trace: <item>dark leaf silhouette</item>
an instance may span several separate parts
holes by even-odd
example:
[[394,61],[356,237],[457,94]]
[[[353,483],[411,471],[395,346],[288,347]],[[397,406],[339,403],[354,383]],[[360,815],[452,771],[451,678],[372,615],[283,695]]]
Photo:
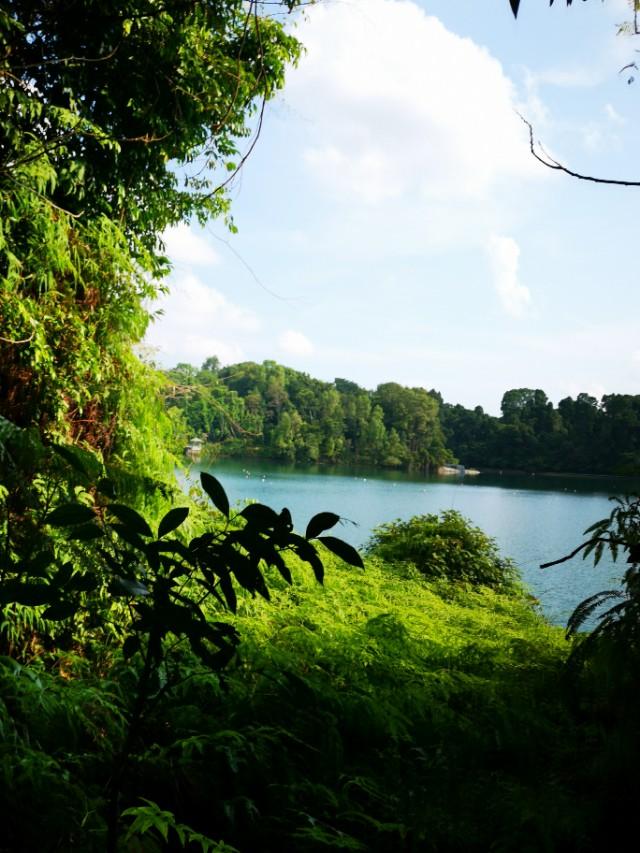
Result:
[[340,520],[340,516],[331,512],[321,512],[312,517],[307,526],[305,535],[307,539],[315,538],[324,531],[329,529],[337,524]]
[[213,476],[205,472],[201,472],[200,477],[202,487],[213,503],[216,508],[226,516],[229,517],[229,503],[228,498],[224,489],[218,480]]
[[357,550],[351,545],[335,537],[327,536],[325,537],[319,537],[318,540],[333,553],[349,564],[356,567],[364,568],[364,564]]

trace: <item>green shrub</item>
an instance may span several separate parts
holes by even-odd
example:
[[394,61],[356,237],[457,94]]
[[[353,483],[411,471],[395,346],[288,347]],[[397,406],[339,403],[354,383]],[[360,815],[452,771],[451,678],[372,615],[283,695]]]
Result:
[[368,546],[368,552],[390,563],[411,563],[430,580],[441,579],[489,587],[501,591],[515,591],[519,588],[517,568],[511,560],[500,556],[495,541],[455,510],[446,510],[439,515],[435,514],[416,516],[407,521],[398,520],[380,525],[374,531]]

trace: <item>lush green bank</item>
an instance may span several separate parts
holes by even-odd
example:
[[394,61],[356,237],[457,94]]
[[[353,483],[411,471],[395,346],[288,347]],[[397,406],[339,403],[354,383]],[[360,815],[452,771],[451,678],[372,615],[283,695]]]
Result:
[[[236,622],[242,637],[239,658],[221,681],[188,659],[183,660],[185,680],[145,718],[122,806],[141,806],[143,796],[172,812],[179,822],[244,850],[397,849],[487,849],[495,839],[519,847],[531,832],[525,816],[553,812],[540,831],[558,842],[568,840],[584,813],[572,794],[571,772],[563,779],[563,754],[579,735],[558,694],[558,680],[567,649],[561,631],[548,628],[523,599],[428,585],[415,573],[401,575],[372,560],[363,574],[332,563],[325,588],[303,582],[291,590],[280,589],[272,605],[243,601]],[[2,664],[2,763],[5,782],[4,843],[11,849],[104,849],[105,787],[123,730],[133,675],[117,657],[101,664],[66,657],[22,666],[5,658]]]
[[541,389],[511,389],[503,395],[500,418],[486,414],[480,406],[472,410],[445,402],[438,391],[405,387],[393,382],[381,384],[372,392],[340,377],[329,383],[268,360],[260,364],[248,362],[222,367],[214,356],[206,360],[200,370],[184,363],[165,373],[171,384],[166,400],[173,417],[182,415],[191,434],[207,438],[214,453],[230,456],[256,455],[286,462],[359,464],[426,471],[456,459],[469,467],[499,470],[631,475],[640,471],[640,395],[610,394],[599,401],[586,394],[565,398],[555,408]]
[[[132,736],[131,726],[143,657],[122,658],[118,643],[86,641],[74,651],[46,651],[47,623],[23,609],[21,630],[13,623],[13,654],[0,659],[0,744],[3,779],[3,850],[105,850],[109,813],[109,788],[126,743],[128,758],[119,798],[120,850],[210,849],[319,851],[329,849],[393,851],[598,850],[619,838],[611,816],[633,796],[631,759],[636,731],[611,685],[600,681],[597,666],[573,675],[565,666],[570,647],[561,630],[545,624],[489,541],[453,515],[440,526],[435,518],[383,530],[363,572],[325,553],[326,580],[322,587],[295,557],[287,559],[296,579],[291,588],[274,569],[266,572],[272,602],[239,593],[237,614],[224,616],[241,634],[238,656],[218,674],[180,646],[159,666],[153,691]],[[634,697],[626,686],[625,702]]]

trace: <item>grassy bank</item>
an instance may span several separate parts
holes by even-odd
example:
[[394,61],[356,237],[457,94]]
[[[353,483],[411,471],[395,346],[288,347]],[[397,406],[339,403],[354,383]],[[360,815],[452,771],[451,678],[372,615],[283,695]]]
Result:
[[[179,849],[179,832],[169,827],[173,821],[244,851],[313,850],[513,850],[580,849],[579,838],[589,839],[589,812],[575,794],[582,736],[561,695],[561,670],[568,648],[561,631],[550,627],[533,611],[526,597],[426,581],[415,571],[368,559],[365,572],[347,568],[329,556],[324,588],[308,577],[290,588],[273,577],[273,602],[241,598],[235,622],[242,636],[239,656],[222,680],[185,657],[181,682],[153,707],[136,737],[135,760],[127,777],[122,808],[145,806],[144,797],[175,817],[152,817],[144,835],[127,841],[123,849]],[[0,705],[5,813],[3,817],[6,850],[104,849],[106,790],[122,730],[134,665],[98,656],[92,661],[69,658],[54,668],[42,662],[24,667],[5,659],[0,666],[3,699]]]

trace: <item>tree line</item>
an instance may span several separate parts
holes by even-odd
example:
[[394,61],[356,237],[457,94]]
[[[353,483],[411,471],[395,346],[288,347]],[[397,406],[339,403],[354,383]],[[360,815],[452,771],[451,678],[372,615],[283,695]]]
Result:
[[469,467],[539,472],[615,474],[640,474],[640,395],[605,394],[600,401],[586,393],[562,399],[556,407],[541,389],[512,389],[503,394],[500,417],[489,415],[480,406],[470,409],[444,401],[439,391],[405,387],[395,382],[382,383],[370,391],[342,377],[328,383],[272,361],[241,363],[222,367],[216,357],[211,357],[198,369],[184,362],[165,372],[169,382],[167,405],[174,418],[181,417],[192,434],[204,437],[226,455],[256,454],[288,462],[352,463],[422,470],[457,460]]

